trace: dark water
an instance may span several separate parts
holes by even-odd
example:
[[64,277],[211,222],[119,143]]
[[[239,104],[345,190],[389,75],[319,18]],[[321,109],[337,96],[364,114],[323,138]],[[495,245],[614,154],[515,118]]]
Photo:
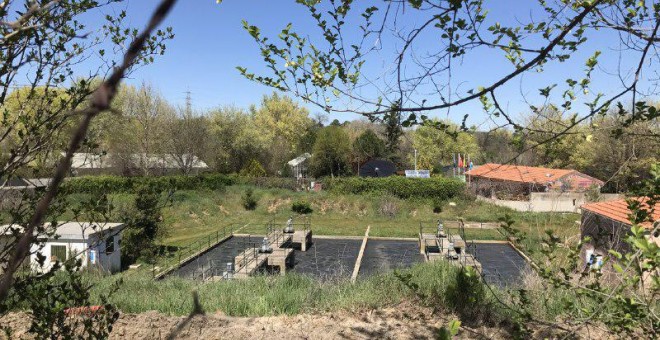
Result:
[[335,278],[350,277],[353,271],[361,245],[362,240],[344,239],[322,239],[318,238],[313,240],[313,244],[306,252],[296,251],[295,256],[295,264],[292,271],[300,274],[311,275],[322,280],[326,280]]
[[[321,280],[326,280],[338,278],[349,278],[353,271],[362,241],[358,239],[336,239],[316,238],[306,252],[296,250],[294,266],[290,271],[302,274],[309,275]],[[384,240],[368,239],[358,277],[367,277],[374,274],[387,272],[397,268],[407,268],[418,262],[423,262],[423,257],[419,252],[417,241],[395,240]],[[484,279],[488,282],[500,286],[509,286],[519,283],[523,271],[528,269],[528,264],[509,244],[489,243],[477,243],[467,251],[474,254],[482,266]],[[203,271],[211,266],[218,268],[219,273],[214,275],[220,275],[226,263],[234,261],[234,257],[252,245],[259,245],[263,238],[257,237],[234,236],[196,259],[184,265],[172,274],[181,277],[195,279],[201,279]]]
[[183,266],[172,274],[180,277],[189,278],[201,278],[202,271],[212,265],[221,271],[224,270],[224,265],[228,262],[234,262],[234,257],[240,253],[251,245],[260,245],[263,238],[258,237],[234,236],[232,238],[213,248],[201,256]]
[[369,239],[366,246],[363,256],[361,266],[359,273],[359,277],[366,277],[374,274],[387,272],[399,268],[406,268],[420,262],[424,262],[424,257],[419,252],[418,241],[392,240],[383,240]]
[[524,271],[530,269],[524,258],[514,249],[509,244],[491,243],[474,243],[474,249],[470,249],[482,266],[482,273],[485,280],[489,283],[501,286],[508,286],[515,285],[520,283],[521,275]]

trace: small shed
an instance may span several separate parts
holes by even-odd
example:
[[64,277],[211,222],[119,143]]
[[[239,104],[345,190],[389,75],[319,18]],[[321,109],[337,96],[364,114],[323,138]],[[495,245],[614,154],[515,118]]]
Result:
[[297,179],[307,178],[309,160],[311,157],[311,153],[305,153],[289,161],[287,164],[290,167],[292,176]]
[[[609,249],[622,253],[626,253],[630,251],[630,246],[625,240],[631,228],[631,223],[629,219],[631,212],[625,199],[593,203],[586,204],[581,206],[582,213],[581,220],[581,239],[589,237],[589,241],[582,245],[581,256],[584,264],[599,268],[604,258],[609,257]],[[650,241],[660,245],[660,235],[654,235],[650,233],[656,225],[660,222],[660,203],[657,203],[653,208],[653,213],[650,217],[653,222],[645,222],[640,225],[647,230],[647,236]],[[640,201],[642,209],[650,210],[647,198],[631,198]]]
[[[71,222],[59,222],[53,236],[40,238],[40,245],[33,245],[30,258],[30,267],[36,272],[47,272],[58,261],[62,262],[74,258],[81,259],[83,267],[95,267],[107,272],[113,273],[121,270],[121,257],[120,253],[121,237],[121,232],[125,225],[121,223]],[[1,248],[13,244],[22,232],[23,228],[15,225],[0,226],[0,233],[2,237]],[[38,254],[43,255],[46,259],[42,266],[38,263]],[[50,227],[49,223],[46,228]]]
[[378,159],[373,159],[366,162],[360,166],[359,171],[359,177],[387,177],[396,174],[396,165],[392,162],[388,160]]

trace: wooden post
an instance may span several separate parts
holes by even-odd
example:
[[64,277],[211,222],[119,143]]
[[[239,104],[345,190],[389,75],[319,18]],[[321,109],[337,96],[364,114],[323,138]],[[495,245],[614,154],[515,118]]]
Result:
[[370,227],[371,226],[368,226],[364,236],[363,240],[358,256],[356,260],[355,266],[351,277],[351,282],[355,282],[359,273],[359,271],[361,264],[362,258],[365,250],[369,235]]

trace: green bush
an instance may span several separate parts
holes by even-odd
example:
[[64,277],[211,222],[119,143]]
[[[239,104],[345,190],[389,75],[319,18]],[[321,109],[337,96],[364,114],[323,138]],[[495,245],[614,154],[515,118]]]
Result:
[[299,214],[309,214],[313,212],[313,210],[308,202],[304,202],[298,201],[299,202],[294,202],[292,205],[292,211]]
[[443,209],[444,201],[440,199],[433,199],[432,204],[433,209],[433,213],[438,214],[442,213]]
[[266,172],[260,162],[255,159],[253,159],[238,173],[243,177],[251,177],[253,178],[264,177],[266,176]]
[[242,201],[243,207],[247,210],[255,210],[258,202],[254,195],[253,189],[252,188],[248,188],[242,197]]
[[63,190],[68,193],[126,193],[135,192],[139,187],[146,186],[154,187],[164,190],[197,190],[202,189],[217,190],[236,183],[236,177],[220,174],[204,174],[192,176],[177,175],[167,176],[131,177],[111,176],[89,176],[69,178],[63,185]]
[[408,178],[396,176],[381,178],[349,177],[339,178],[326,178],[323,182],[325,187],[332,192],[342,194],[347,194],[380,193],[392,195],[403,199],[414,198],[429,198],[433,199],[446,200],[460,195],[464,192],[465,184],[458,180],[439,177],[429,178]]
[[296,190],[298,187],[296,180],[293,178],[271,177],[238,177],[238,183],[243,184],[253,185],[259,188],[270,189],[281,189]]

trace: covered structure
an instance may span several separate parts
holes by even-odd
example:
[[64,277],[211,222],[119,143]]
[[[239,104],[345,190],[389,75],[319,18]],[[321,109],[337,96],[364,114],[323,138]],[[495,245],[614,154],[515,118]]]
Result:
[[75,175],[100,175],[104,174],[127,175],[141,174],[141,170],[146,169],[151,175],[163,175],[181,173],[187,173],[196,174],[204,171],[208,169],[208,165],[196,156],[191,154],[174,155],[170,154],[106,154],[84,153],[75,153],[72,159],[71,170]]
[[[630,251],[630,246],[625,240],[631,228],[630,216],[632,213],[625,198],[618,200],[593,203],[582,205],[581,224],[581,236],[583,240],[587,237],[591,239],[583,245],[581,251],[581,258],[585,266],[600,267],[604,259],[609,256],[608,251],[611,249],[621,253],[625,253]],[[660,203],[655,203],[654,210],[652,216],[650,216],[651,221],[647,221],[641,224],[647,230],[647,237],[660,246],[660,235],[651,232],[660,222]],[[641,209],[649,210],[648,199],[644,198],[632,198],[641,202]]]
[[311,157],[311,153],[305,153],[289,161],[287,164],[290,168],[292,176],[297,179],[302,179],[307,177],[308,171],[309,160]]
[[372,159],[362,164],[359,169],[359,177],[387,177],[396,174],[396,165],[392,162],[388,160],[378,159]]
[[499,205],[503,205],[520,211],[555,212],[579,212],[579,207],[588,201],[584,193],[593,188],[599,192],[604,182],[595,178],[571,169],[557,169],[488,163],[466,172],[467,181],[471,190],[476,194],[478,198]]
[[[54,229],[54,234],[47,236],[37,236],[41,242],[32,246],[30,258],[30,268],[37,272],[48,272],[57,261],[62,262],[74,258],[80,259],[83,267],[92,267],[113,273],[121,270],[121,256],[120,252],[121,238],[121,232],[125,226],[123,223],[70,222],[69,222],[59,222],[56,227],[52,227],[48,224],[44,225],[46,229],[50,228]],[[0,229],[0,247],[4,248],[13,244],[23,232],[23,227],[15,225],[2,225]],[[46,259],[42,266],[38,260],[39,255]]]
[[605,182],[571,169],[556,169],[536,167],[488,163],[467,172],[472,187],[484,196],[511,195],[528,195],[532,192],[583,192],[595,185],[600,188]]

